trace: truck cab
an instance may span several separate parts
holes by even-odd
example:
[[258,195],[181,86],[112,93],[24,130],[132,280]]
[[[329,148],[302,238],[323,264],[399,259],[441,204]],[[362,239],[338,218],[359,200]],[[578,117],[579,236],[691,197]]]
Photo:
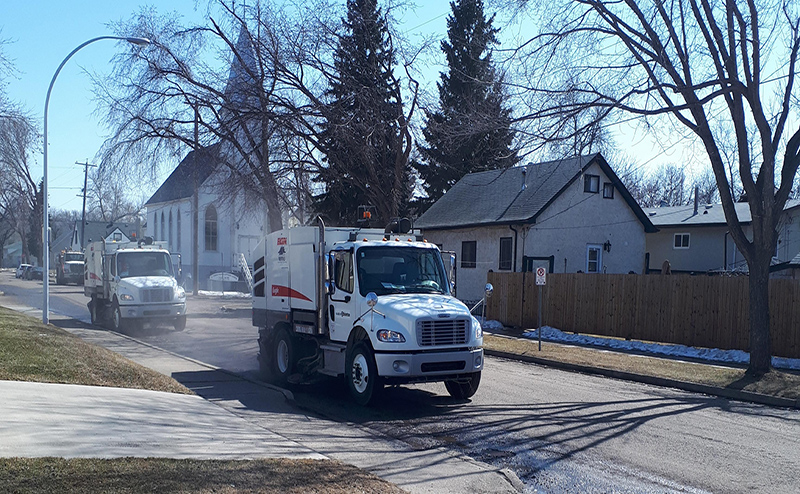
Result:
[[476,392],[483,366],[482,333],[481,326],[464,304],[453,296],[448,272],[439,249],[414,233],[392,234],[373,229],[326,228],[322,226],[284,230],[268,236],[263,249],[264,257],[256,262],[253,323],[259,327],[260,361],[262,370],[279,383],[314,373],[344,377],[356,403],[369,404],[385,385],[437,381],[444,382],[447,390],[454,398],[468,398]]

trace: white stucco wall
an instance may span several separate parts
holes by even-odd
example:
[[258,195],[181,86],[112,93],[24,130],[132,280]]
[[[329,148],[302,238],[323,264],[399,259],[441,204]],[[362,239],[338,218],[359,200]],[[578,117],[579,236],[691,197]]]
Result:
[[[517,230],[516,271],[522,271],[522,256],[537,257],[554,256],[554,269],[555,273],[586,271],[587,246],[610,243],[610,251],[601,250],[601,272],[613,273],[644,272],[645,239],[644,226],[616,190],[612,199],[603,198],[603,184],[609,181],[598,166],[592,166],[586,173],[600,176],[600,193],[585,193],[583,181],[579,180],[574,183],[542,212],[534,225],[513,225]],[[507,225],[441,230],[427,230],[423,232],[426,239],[439,245],[446,251],[454,251],[459,259],[457,273],[457,296],[463,300],[476,301],[482,297],[488,270],[499,271],[499,246],[501,237],[515,237],[515,233]],[[461,268],[461,242],[476,240],[476,268]],[[535,265],[548,265],[545,261]]]
[[776,256],[780,262],[787,262],[794,258],[800,251],[800,206],[786,211],[778,226],[778,230],[779,236]]

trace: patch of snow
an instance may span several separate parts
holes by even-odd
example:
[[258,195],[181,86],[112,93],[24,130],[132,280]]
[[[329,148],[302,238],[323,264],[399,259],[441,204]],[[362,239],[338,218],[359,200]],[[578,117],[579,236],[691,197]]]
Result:
[[199,290],[198,295],[202,296],[219,298],[238,299],[247,299],[251,298],[251,294],[247,293],[232,291],[209,291]]
[[[543,341],[563,343],[609,349],[614,350],[639,352],[657,356],[661,355],[676,358],[696,359],[711,362],[745,364],[749,363],[749,353],[739,350],[727,350],[691,347],[671,344],[649,343],[638,341],[631,341],[591,336],[580,334],[569,334],[548,326],[542,326],[541,331],[541,337]],[[776,368],[800,370],[800,359],[793,359],[778,357],[772,357],[772,365]],[[488,320],[482,326],[485,330],[494,331],[502,330],[503,325],[497,321]],[[538,339],[538,330],[528,330],[522,336],[531,339]]]

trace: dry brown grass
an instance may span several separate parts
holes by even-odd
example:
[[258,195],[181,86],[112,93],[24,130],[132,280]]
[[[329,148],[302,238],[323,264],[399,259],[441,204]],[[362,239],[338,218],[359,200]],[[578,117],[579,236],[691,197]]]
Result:
[[104,348],[90,344],[63,330],[50,325],[45,325],[31,317],[0,307],[0,380],[9,380],[135,388],[186,394],[194,393],[171,378],[140,365]]
[[301,460],[269,459],[245,461],[191,460],[125,458],[113,459],[13,458],[0,460],[0,492],[27,493],[54,493],[59,492],[82,493],[198,493],[233,494],[256,493],[316,493],[325,494],[348,493],[403,493],[400,488],[356,467],[331,460]]
[[645,356],[546,342],[542,342],[542,350],[538,351],[538,342],[530,339],[504,337],[487,333],[484,337],[484,345],[486,349],[506,352],[573,364],[587,366],[683,381],[700,384],[741,390],[795,400],[800,399],[800,374],[775,370],[758,379],[745,375],[745,369],[725,366],[688,362],[678,360]]

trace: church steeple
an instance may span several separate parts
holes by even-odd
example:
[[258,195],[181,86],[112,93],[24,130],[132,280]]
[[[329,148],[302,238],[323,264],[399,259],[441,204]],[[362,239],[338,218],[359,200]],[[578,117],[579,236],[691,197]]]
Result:
[[239,36],[234,49],[233,58],[225,91],[225,95],[228,102],[236,106],[246,107],[247,100],[254,97],[257,82],[254,77],[259,73],[255,55],[255,49],[252,42],[251,35],[243,20],[240,30]]

